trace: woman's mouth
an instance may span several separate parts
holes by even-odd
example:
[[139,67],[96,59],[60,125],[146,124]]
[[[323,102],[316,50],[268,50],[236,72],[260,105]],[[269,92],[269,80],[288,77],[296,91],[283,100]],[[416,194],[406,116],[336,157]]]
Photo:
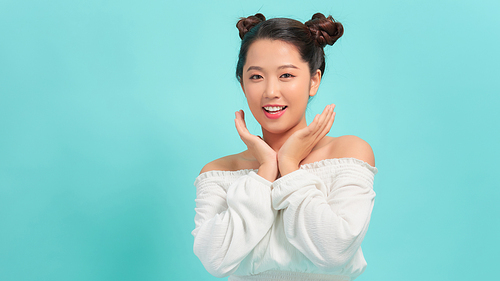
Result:
[[276,119],[282,116],[284,113],[287,107],[288,106],[264,106],[263,109],[265,116],[271,119]]

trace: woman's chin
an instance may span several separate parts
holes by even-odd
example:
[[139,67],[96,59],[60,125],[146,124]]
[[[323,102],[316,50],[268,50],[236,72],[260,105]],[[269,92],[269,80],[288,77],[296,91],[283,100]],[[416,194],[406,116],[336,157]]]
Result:
[[288,132],[291,130],[299,129],[307,126],[304,116],[302,119],[298,120],[292,120],[288,119],[288,120],[283,119],[277,120],[271,120],[263,118],[263,120],[257,120],[261,126],[263,131],[273,134],[283,134]]
[[286,132],[291,129],[288,127],[282,126],[278,126],[278,124],[268,125],[270,124],[266,124],[263,127],[261,123],[262,130],[272,134],[282,134]]

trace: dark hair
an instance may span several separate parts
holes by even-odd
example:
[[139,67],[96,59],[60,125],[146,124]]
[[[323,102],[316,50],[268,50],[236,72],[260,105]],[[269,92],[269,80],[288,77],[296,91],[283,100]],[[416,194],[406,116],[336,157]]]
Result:
[[318,68],[323,75],[325,67],[325,60],[323,48],[327,45],[333,45],[343,34],[343,27],[341,23],[337,22],[330,16],[326,17],[321,13],[317,13],[312,16],[312,19],[304,23],[288,18],[275,18],[267,20],[262,14],[258,13],[253,16],[245,18],[241,18],[236,25],[239,31],[239,35],[242,40],[238,60],[236,71],[236,78],[241,82],[243,71],[243,67],[245,63],[248,50],[251,44],[259,39],[281,40],[292,44],[296,46],[303,60],[307,62],[312,76]]

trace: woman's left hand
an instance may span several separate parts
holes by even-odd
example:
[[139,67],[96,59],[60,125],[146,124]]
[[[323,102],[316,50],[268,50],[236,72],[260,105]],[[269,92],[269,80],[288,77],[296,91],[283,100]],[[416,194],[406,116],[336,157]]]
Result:
[[326,136],[333,124],[335,115],[334,109],[335,105],[327,105],[321,115],[316,115],[312,123],[308,126],[293,133],[283,145],[278,152],[278,162],[280,174],[283,176],[296,170],[299,169],[300,162],[309,155],[312,150],[321,139]]

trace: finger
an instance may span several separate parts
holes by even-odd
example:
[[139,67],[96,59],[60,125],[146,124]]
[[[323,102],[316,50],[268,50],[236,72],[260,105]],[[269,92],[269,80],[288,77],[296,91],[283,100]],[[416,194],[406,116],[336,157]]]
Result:
[[331,104],[331,112],[323,129],[322,128],[321,137],[322,137],[326,135],[329,131],[331,128],[333,124],[336,113],[334,112],[335,104]]
[[332,110],[330,105],[327,105],[318,120],[318,125],[317,125],[313,134],[317,136],[318,135],[322,132],[327,123],[330,118],[333,111]]
[[238,111],[240,112],[241,120],[242,124],[247,132],[249,132],[247,128],[245,118],[245,114],[243,110]]
[[316,129],[320,115],[318,114],[317,113],[313,120],[308,126],[307,129],[309,130],[306,132],[310,133],[313,133]]
[[330,131],[334,121],[336,113],[334,112],[333,112],[328,121],[326,125],[323,129],[319,137],[321,139],[328,134],[329,130]]
[[335,106],[335,104],[331,104],[331,115],[327,122],[326,126],[324,127],[329,131],[333,124],[335,118],[336,112],[334,112]]
[[241,121],[240,121],[238,112],[236,112],[235,115],[235,120],[234,118],[235,126],[236,128],[238,133],[240,136],[241,137],[242,132],[241,125]]
[[239,122],[242,128],[243,129],[248,131],[246,125],[246,123],[244,119],[244,111],[242,110],[238,110],[240,111],[236,112],[236,118]]
[[[235,122],[236,128],[240,137],[244,143],[248,146],[253,144],[257,141],[263,141],[263,139],[254,135],[250,133],[246,126],[246,124],[243,118],[244,118],[244,112],[245,111],[241,110],[237,112],[236,113],[237,119],[236,117]],[[261,140],[258,139],[260,138]]]
[[248,136],[249,132],[244,121],[243,116],[243,111],[241,110],[235,113],[236,118],[235,119],[235,125],[238,132],[238,133],[243,140],[244,136],[246,139]]
[[324,109],[320,115],[320,119],[321,118],[319,121],[323,121],[324,120],[324,116],[325,116],[329,113],[330,109],[330,105],[326,105]]
[[333,119],[335,114],[334,109],[335,105],[334,104],[330,104],[332,105],[329,105],[327,117],[324,119],[322,124],[320,124],[317,132],[316,136],[318,139],[319,140],[323,138],[329,131],[333,123]]
[[248,129],[247,125],[246,124],[245,118],[245,114],[243,110],[241,110],[242,121],[245,129],[248,133],[249,134],[251,134]]

